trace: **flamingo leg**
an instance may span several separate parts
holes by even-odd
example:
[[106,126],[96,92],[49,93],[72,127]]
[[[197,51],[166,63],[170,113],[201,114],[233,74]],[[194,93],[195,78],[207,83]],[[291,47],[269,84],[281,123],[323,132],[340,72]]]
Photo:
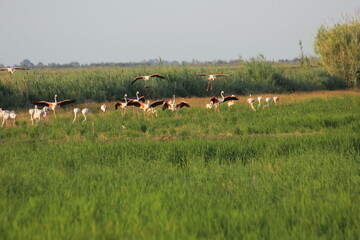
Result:
[[210,84],[210,80],[208,80],[208,84],[206,90],[207,92],[209,90]]

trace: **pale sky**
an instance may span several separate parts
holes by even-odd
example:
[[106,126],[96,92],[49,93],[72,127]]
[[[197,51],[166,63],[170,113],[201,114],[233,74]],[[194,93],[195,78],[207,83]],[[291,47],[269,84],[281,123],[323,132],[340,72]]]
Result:
[[19,64],[23,59],[28,59],[35,64],[39,62],[47,63],[68,63],[76,61],[81,64],[105,62],[136,62],[160,57],[165,60],[190,61],[194,59],[202,61],[225,60],[234,60],[241,56],[246,59],[256,56],[261,53],[269,60],[292,59],[300,55],[299,40],[302,40],[305,54],[313,54],[313,43],[317,30],[321,25],[329,23],[331,19],[338,21],[346,14],[355,15],[355,10],[360,8],[360,0],[163,0],[8,0],[0,0],[0,21],[2,25],[0,33],[0,64],[9,65]]

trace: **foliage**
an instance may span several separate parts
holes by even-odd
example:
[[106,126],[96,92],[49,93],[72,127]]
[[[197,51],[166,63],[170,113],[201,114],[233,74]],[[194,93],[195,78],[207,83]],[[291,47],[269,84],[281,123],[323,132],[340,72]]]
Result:
[[357,19],[350,20],[343,24],[337,24],[332,27],[321,26],[318,31],[314,44],[314,49],[316,53],[320,55],[321,66],[328,72],[345,80],[351,87],[360,87],[360,14]]
[[[320,90],[345,88],[346,86],[342,80],[330,75],[316,68],[284,67],[267,61],[261,54],[257,58],[251,59],[238,66],[167,66],[159,65],[151,67],[124,68],[120,67],[105,68],[49,69],[22,71],[18,71],[11,76],[4,72],[0,73],[0,106],[4,108],[31,106],[33,102],[40,100],[53,100],[53,96],[57,94],[60,100],[71,98],[75,99],[79,102],[94,101],[100,102],[105,101],[113,101],[120,98],[126,93],[132,97],[137,90],[148,98],[155,99],[169,97],[175,95],[181,97],[206,97],[219,95],[222,90],[229,94],[246,95],[253,93],[273,93]],[[196,75],[198,73],[228,73],[228,77],[217,78],[214,82],[214,91],[205,92],[207,82],[204,78]],[[168,79],[155,79],[150,81],[147,88],[144,87],[144,82],[140,80],[131,86],[130,82],[137,76],[153,73],[164,75]]]

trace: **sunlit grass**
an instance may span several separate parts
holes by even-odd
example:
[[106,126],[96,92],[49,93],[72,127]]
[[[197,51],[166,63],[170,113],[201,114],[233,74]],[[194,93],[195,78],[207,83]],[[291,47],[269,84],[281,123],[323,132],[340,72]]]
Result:
[[[212,110],[205,110],[204,105],[209,99],[185,98],[193,107],[181,109],[178,113],[158,109],[159,117],[148,121],[141,110],[138,115],[129,108],[124,117],[109,104],[109,110],[105,117],[99,112],[100,103],[85,103],[58,110],[57,117],[41,122],[36,126],[31,126],[28,114],[25,110],[20,111],[16,126],[0,129],[0,220],[0,237],[6,239],[187,239],[360,239],[359,195],[360,187],[359,167],[360,155],[360,98],[358,94],[340,93],[334,96],[280,95],[280,104],[254,112],[249,110],[243,98],[229,110],[226,105],[221,106],[221,115]],[[91,113],[85,123],[78,122],[72,123],[74,106],[90,108]]]

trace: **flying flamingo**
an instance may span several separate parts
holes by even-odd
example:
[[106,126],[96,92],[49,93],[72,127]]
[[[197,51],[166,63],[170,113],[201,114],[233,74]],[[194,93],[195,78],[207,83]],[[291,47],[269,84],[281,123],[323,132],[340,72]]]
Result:
[[221,98],[217,98],[215,97],[210,100],[210,102],[214,104],[214,109],[218,111],[219,112],[220,112],[219,108],[219,104],[229,101],[239,100],[238,98],[233,95],[224,97],[224,91],[221,91]]
[[228,74],[197,74],[195,75],[202,76],[206,76],[208,81],[208,83],[206,91],[208,91],[209,89],[210,86],[210,91],[212,90],[212,83],[215,79],[216,77],[229,76]]
[[[134,78],[134,79],[131,83],[131,85],[135,83],[137,80],[141,79],[145,81],[148,81],[154,77],[161,78],[161,79],[165,79],[165,77],[158,74],[151,74],[153,75],[143,76],[139,76]],[[146,87],[147,87],[146,83],[145,86]]]
[[57,99],[57,95],[55,95],[54,98],[54,102],[40,101],[39,101],[34,104],[41,105],[46,105],[52,109],[53,111],[54,116],[56,117],[56,115],[55,110],[57,106],[62,106],[72,103],[76,102],[76,100],[63,100],[58,102]]
[[8,67],[4,68],[0,68],[0,71],[6,71],[11,74],[12,74],[17,70],[29,70],[28,68],[22,67]]

